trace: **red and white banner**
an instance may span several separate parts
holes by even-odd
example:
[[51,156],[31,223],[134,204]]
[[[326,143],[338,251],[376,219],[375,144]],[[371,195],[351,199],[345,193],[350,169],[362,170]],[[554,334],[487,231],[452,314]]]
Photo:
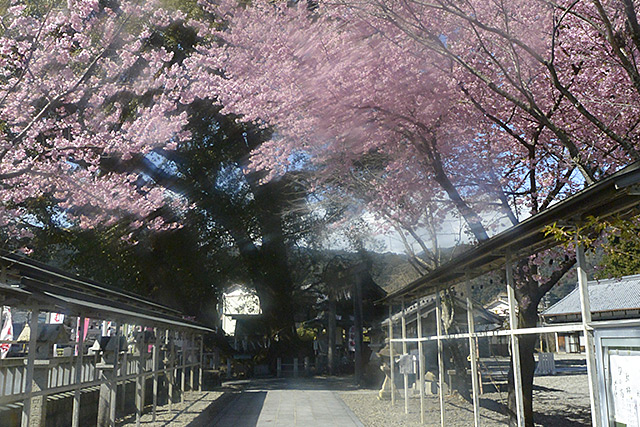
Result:
[[[12,319],[11,312],[9,307],[3,307],[2,312],[2,316],[4,319],[0,333],[0,341],[6,340],[9,341],[13,340],[13,332]],[[7,355],[11,346],[11,343],[0,343],[0,359],[4,359]]]

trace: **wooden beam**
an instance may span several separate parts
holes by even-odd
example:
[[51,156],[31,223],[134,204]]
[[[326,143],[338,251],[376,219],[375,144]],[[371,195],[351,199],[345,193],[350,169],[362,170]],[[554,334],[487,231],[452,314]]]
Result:
[[576,233],[576,244],[577,270],[581,307],[583,331],[585,339],[585,346],[591,410],[592,426],[597,427],[601,426],[600,413],[600,402],[598,390],[598,380],[596,370],[595,348],[594,341],[594,331],[592,325],[592,321],[588,285],[587,274],[585,270],[586,264],[583,244],[580,243],[578,233]]
[[[444,388],[445,368],[444,364],[443,345],[442,339],[438,338],[437,342],[438,354],[439,385],[439,397],[441,420],[441,427],[445,427],[445,411]],[[441,337],[443,333],[441,300],[440,291],[436,292],[436,324],[438,337]]]
[[114,361],[110,387],[109,412],[109,417],[110,427],[116,427],[116,415],[118,379],[119,356],[120,352],[120,344],[121,328],[118,322],[115,322],[115,335],[111,339],[116,339],[116,346],[114,354]]
[[424,359],[423,342],[421,339],[423,335],[422,327],[421,306],[421,300],[418,298],[416,315],[417,321],[418,354],[419,352],[418,361],[419,377],[420,385],[419,389],[420,395],[420,419],[422,424],[426,423],[425,422],[425,406],[424,402],[425,392],[425,374]]
[[155,338],[153,346],[152,361],[153,383],[153,392],[152,415],[152,422],[156,422],[156,418],[158,395],[158,386],[159,376],[158,372],[159,366],[159,357],[160,343],[161,345],[159,330],[158,328],[154,328],[154,338]]
[[392,306],[390,303],[389,308],[389,322],[388,326],[389,342],[390,364],[390,383],[391,404],[395,406],[395,365],[392,338],[393,340],[393,333]]
[[[125,322],[122,326],[122,335],[125,339],[125,348],[121,350],[123,350],[122,362],[120,364],[120,376],[128,376],[128,352],[129,352],[127,339],[128,339],[130,329],[130,325]],[[126,396],[126,382],[123,382],[123,387],[121,395],[119,401],[119,405],[121,413],[125,414]]]
[[[516,407],[517,423],[518,427],[524,427],[524,404],[522,390],[522,383],[519,347],[519,337],[513,333],[510,337],[511,351],[514,380],[514,389],[516,400]],[[516,309],[515,289],[513,277],[513,273],[510,255],[509,252],[506,257],[506,270],[507,292],[509,308],[509,326],[512,331],[518,328],[518,323]]]
[[185,348],[186,334],[183,332],[180,333],[181,339],[181,368],[181,374],[180,397],[180,403],[184,402],[184,398],[186,379],[186,374],[185,370],[186,364],[186,353]]
[[468,338],[472,378],[472,385],[474,416],[474,423],[475,427],[480,427],[479,388],[479,383],[477,357],[477,351],[475,343],[475,326],[473,313],[474,309],[471,297],[471,291],[470,282],[468,279],[465,283],[466,293],[467,315],[469,338]]
[[189,367],[190,379],[190,391],[194,391],[195,387],[195,367],[193,364],[196,360],[195,355],[195,333],[190,334],[189,346],[190,352],[189,350],[190,357],[187,358],[187,362],[192,365]]
[[169,411],[171,412],[173,408],[173,404],[174,384],[176,379],[175,356],[175,332],[167,329],[167,337],[170,347],[169,366],[170,364],[169,374],[170,378],[169,380],[168,393],[168,397]]
[[204,361],[204,334],[200,335],[200,359],[199,357],[200,363],[199,368],[198,391],[202,391],[203,385],[203,381]]
[[[75,370],[75,382],[78,386],[82,381],[83,364],[84,342],[85,326],[84,328],[85,319],[84,315],[77,318],[77,327],[76,331],[77,343],[77,350]],[[74,392],[72,415],[72,427],[80,427],[80,405],[81,391],[78,387]]]
[[33,306],[30,311],[29,328],[30,328],[29,347],[27,357],[27,364],[25,384],[25,393],[27,397],[23,403],[22,418],[22,427],[27,427],[30,425],[31,411],[31,404],[33,384],[35,362],[38,330],[38,320],[39,310],[37,306]]
[[[402,331],[402,336],[403,340],[402,345],[403,351],[403,355],[407,355],[407,342],[405,341],[407,337],[406,330],[406,326],[405,303],[404,298],[403,296],[402,301],[401,325]],[[404,373],[403,377],[404,383],[404,406],[405,414],[408,414],[408,374]]]
[[143,327],[140,328],[142,329],[138,332],[136,346],[138,350],[138,355],[136,375],[136,416],[136,427],[140,427],[142,414],[144,407],[144,369],[145,359],[144,354],[146,353],[144,348],[145,342],[144,337],[145,332]]

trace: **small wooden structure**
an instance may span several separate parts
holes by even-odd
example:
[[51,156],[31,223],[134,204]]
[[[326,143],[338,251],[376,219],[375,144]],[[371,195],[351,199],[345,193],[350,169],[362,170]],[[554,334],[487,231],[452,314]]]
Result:
[[[599,328],[630,327],[639,320],[593,321],[591,310],[590,296],[587,289],[584,248],[576,238],[577,270],[581,320],[578,324],[559,325],[530,328],[518,328],[512,265],[514,261],[558,245],[553,236],[545,232],[546,227],[555,224],[561,224],[579,230],[588,217],[605,218],[612,216],[630,217],[640,214],[640,163],[636,163],[614,174],[584,190],[554,205],[550,208],[483,242],[419,279],[392,293],[383,300],[389,307],[389,318],[393,318],[394,309],[400,306],[400,320],[402,333],[398,335],[393,321],[388,323],[388,338],[393,343],[417,343],[419,351],[418,361],[421,390],[424,390],[425,361],[423,347],[426,342],[437,342],[440,390],[444,390],[444,361],[442,348],[445,340],[467,340],[470,355],[475,427],[480,425],[479,400],[479,386],[476,338],[488,336],[509,336],[513,366],[518,426],[524,426],[522,387],[518,339],[522,335],[574,331],[584,336],[590,398],[592,425],[596,427],[608,425],[612,417],[610,404],[602,404],[607,382],[598,377],[596,365],[603,366],[603,361],[597,358],[595,336]],[[506,288],[509,305],[509,330],[491,331],[477,331],[473,317],[469,317],[468,330],[463,333],[445,335],[442,328],[440,295],[441,291],[454,285],[462,286],[468,309],[466,313],[473,313],[474,304],[470,297],[470,280],[486,273],[501,268],[506,269]],[[418,314],[423,308],[420,301],[424,296],[436,294],[436,335],[425,335],[419,321],[416,336],[410,337],[406,333],[405,302],[417,301]],[[441,426],[447,426],[444,407],[444,394],[440,393]],[[421,418],[424,423],[424,392],[421,392]],[[392,403],[396,397],[392,391]],[[392,353],[391,364],[395,360]]]
[[[26,344],[17,340],[0,342],[15,345],[26,345],[26,358],[8,358],[0,361],[0,406],[22,406],[20,421],[3,418],[2,425],[44,425],[47,402],[66,393],[73,393],[72,411],[67,419],[55,421],[48,420],[47,425],[83,425],[80,414],[86,412],[80,405],[97,404],[80,399],[83,393],[98,389],[97,425],[115,427],[117,412],[122,413],[128,384],[135,383],[134,392],[136,417],[138,424],[146,403],[151,403],[154,419],[160,392],[160,382],[164,383],[169,407],[177,399],[183,399],[185,390],[198,390],[202,384],[203,334],[214,331],[204,326],[184,319],[181,313],[132,293],[69,274],[61,270],[6,251],[0,251],[0,304],[28,310],[30,314],[28,322],[29,338]],[[37,320],[42,312],[62,313],[77,319],[76,340],[60,343],[59,334],[49,333],[42,335],[43,325]],[[90,356],[84,343],[86,318],[113,321],[113,334],[100,340],[96,353]],[[72,347],[74,351],[72,356],[56,357],[50,350],[54,342]],[[152,388],[152,402],[147,402],[145,389],[148,382]],[[134,337],[130,342],[123,338],[127,335]]]
[[[587,286],[591,307],[593,320],[609,320],[640,319],[640,275],[632,275],[619,278],[589,281]],[[540,314],[545,325],[572,324],[577,324],[581,322],[580,301],[580,290],[576,288],[562,299]],[[576,353],[585,352],[584,341],[579,332],[555,332],[556,352]],[[640,327],[636,332],[640,337]]]

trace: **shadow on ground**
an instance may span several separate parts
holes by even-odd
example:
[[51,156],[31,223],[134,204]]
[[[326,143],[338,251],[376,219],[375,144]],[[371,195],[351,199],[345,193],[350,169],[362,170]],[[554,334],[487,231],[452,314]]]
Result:
[[307,378],[268,378],[236,381],[222,383],[227,386],[241,387],[246,390],[315,390],[344,391],[357,390],[362,388],[355,384],[352,377],[335,377],[316,376]]
[[[231,393],[226,393],[221,397],[225,398],[215,405],[211,405],[202,413],[191,422],[187,427],[224,426],[225,422],[223,421],[228,415],[228,411],[235,411],[239,410],[243,412],[242,421],[242,426],[251,427],[257,425],[265,399],[267,395],[267,391],[245,391],[243,392],[238,391]],[[244,393],[250,393],[251,407],[242,404],[241,400],[249,395]]]
[[[536,425],[560,427],[573,427],[589,425],[591,422],[591,415],[589,410],[581,406],[571,405],[566,405],[564,409],[560,410],[554,410],[553,414],[543,414],[535,411],[535,401],[534,404],[534,422]],[[479,403],[481,407],[485,408],[493,412],[507,416],[508,412],[507,406],[503,403],[490,399],[481,398]],[[464,409],[471,410],[468,408],[464,408],[460,407],[460,409]]]
[[[187,395],[184,403],[174,403],[173,410],[170,411],[168,405],[157,406],[156,421],[153,421],[151,415],[152,409],[152,405],[146,405],[144,409],[144,415],[140,421],[140,425],[152,427],[169,426],[176,427],[181,426],[198,427],[211,426],[211,420],[227,408],[234,399],[242,393],[242,388],[233,386],[228,386],[224,387],[218,387],[210,392],[205,392],[195,397]],[[117,425],[123,426],[136,424],[136,414],[132,413],[118,420]]]

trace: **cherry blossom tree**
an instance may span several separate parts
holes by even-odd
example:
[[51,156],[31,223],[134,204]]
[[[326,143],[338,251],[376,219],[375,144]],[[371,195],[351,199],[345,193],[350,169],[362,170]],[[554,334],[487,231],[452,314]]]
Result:
[[[367,22],[383,21],[394,26],[425,49],[451,61],[458,84],[469,100],[493,125],[491,132],[493,141],[503,145],[517,144],[519,149],[504,151],[515,155],[510,162],[515,173],[506,177],[513,185],[523,181],[524,201],[531,214],[539,212],[561,197],[563,191],[572,190],[573,168],[581,174],[573,185],[583,182],[588,185],[625,165],[638,160],[638,72],[637,65],[639,30],[635,3],[630,1],[596,1],[553,2],[549,1],[529,2],[438,1],[430,3],[418,2],[373,2],[365,12]],[[520,305],[519,322],[522,327],[535,325],[538,303],[572,262],[572,257],[543,279],[540,274],[540,256],[526,262],[519,262],[516,295]],[[526,424],[533,425],[530,383],[533,375],[533,338],[520,340],[525,394]],[[510,407],[514,407],[514,395],[510,394]]]
[[[185,18],[180,12],[169,12],[154,2],[102,2],[95,0],[71,0],[43,2],[12,1],[3,14],[0,38],[0,223],[18,230],[27,217],[22,206],[26,200],[48,194],[55,199],[70,221],[85,227],[101,224],[112,224],[125,213],[142,219],[165,203],[164,190],[144,184],[137,172],[120,166],[133,158],[143,156],[155,147],[164,146],[171,148],[186,136],[182,130],[187,117],[178,111],[177,95],[170,90],[165,71],[172,60],[172,53],[151,43],[153,35],[173,21]],[[152,228],[161,225],[157,219],[146,224]]]
[[[383,1],[332,4],[312,3],[290,7],[283,3],[257,1],[238,7],[232,0],[209,8],[221,18],[220,41],[200,50],[187,65],[205,77],[190,87],[192,93],[222,102],[226,112],[242,115],[243,120],[276,126],[275,138],[254,152],[254,167],[269,169],[272,179],[299,165],[300,153],[315,170],[319,183],[354,191],[380,217],[405,230],[415,229],[428,211],[436,221],[452,209],[464,219],[471,234],[480,242],[493,232],[486,220],[488,211],[499,211],[510,223],[548,208],[553,202],[638,159],[637,45],[638,29],[634,3],[623,1],[524,2],[448,1],[427,2]],[[540,275],[542,256],[519,262],[516,294],[520,307],[520,327],[533,326],[537,320],[537,306],[543,296],[576,261],[571,257],[559,261],[547,278]],[[520,339],[527,424],[533,424],[531,398],[535,336]]]
[[[472,153],[460,144],[451,144],[452,139],[473,140],[472,128],[459,125],[472,120],[478,113],[463,106],[454,81],[442,74],[436,57],[408,56],[404,52],[421,47],[401,34],[395,39],[375,35],[375,29],[362,25],[341,29],[342,22],[330,18],[306,19],[306,8],[278,9],[270,4],[255,4],[250,8],[234,11],[234,25],[221,35],[227,43],[221,49],[216,45],[189,58],[202,76],[209,74],[211,79],[202,79],[192,88],[202,96],[214,96],[222,103],[225,112],[243,114],[243,119],[276,125],[278,137],[260,147],[253,157],[255,168],[269,167],[272,178],[297,165],[295,153],[304,152],[315,164],[322,165],[317,176],[325,182],[354,171],[353,167],[358,161],[362,166],[359,178],[367,180],[377,196],[370,197],[372,205],[379,204],[373,211],[390,216],[399,215],[398,205],[403,204],[403,215],[409,214],[410,206],[446,194],[469,223],[474,235],[480,240],[487,238],[477,211],[466,206],[465,196],[483,198],[470,185],[463,191],[453,183],[455,171],[448,170],[442,159],[453,156],[466,156]],[[363,157],[376,153],[385,153],[376,171],[363,163]],[[271,31],[264,31],[265,13],[278,20]],[[430,197],[407,197],[409,188],[421,187],[420,195],[430,192]],[[222,75],[216,71],[222,64],[206,58],[227,58]],[[436,179],[440,187],[422,185],[429,179]],[[484,171],[488,165],[475,161],[473,166]]]

